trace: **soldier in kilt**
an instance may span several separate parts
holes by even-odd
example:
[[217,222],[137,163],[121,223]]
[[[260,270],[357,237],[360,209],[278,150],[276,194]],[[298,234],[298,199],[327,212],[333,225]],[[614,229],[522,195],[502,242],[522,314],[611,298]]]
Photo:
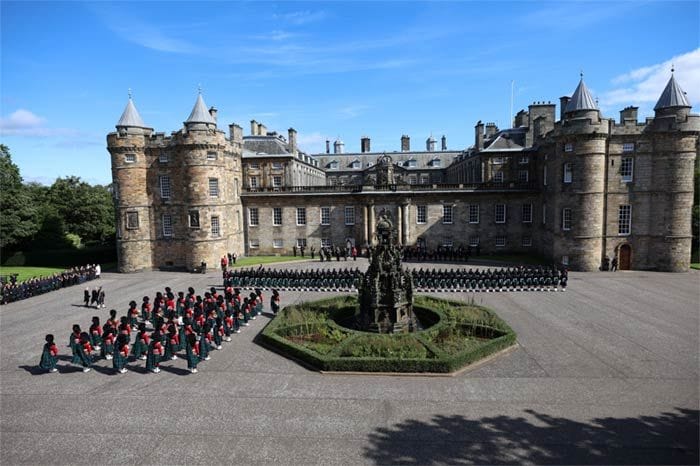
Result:
[[234,322],[235,320],[232,313],[231,308],[226,308],[223,322],[225,338],[224,337],[225,341],[230,342],[231,340],[231,334],[234,330]]
[[117,337],[116,344],[114,354],[112,362],[113,364],[113,368],[120,373],[126,373],[126,364],[129,352],[129,348],[127,339],[125,335],[121,334]]
[[146,369],[154,373],[160,373],[159,364],[164,353],[164,349],[161,342],[161,334],[157,328],[152,334],[150,343],[148,348],[146,364]]
[[148,351],[149,342],[150,338],[146,331],[146,324],[142,322],[138,327],[139,330],[135,339],[135,342],[132,348],[132,354],[136,360],[146,360],[146,354]]
[[90,343],[90,336],[85,332],[81,332],[80,337],[79,343],[75,345],[76,353],[73,357],[72,361],[74,364],[78,364],[82,365],[84,374],[85,373],[91,370],[92,359],[91,358],[92,347]]
[[205,360],[209,360],[212,358],[208,355],[211,349],[211,327],[206,323],[202,326],[202,330],[199,343],[200,343],[200,359]]
[[141,307],[141,319],[145,322],[151,320],[151,315],[152,307],[148,296],[144,296],[143,301]]
[[220,317],[216,317],[215,321],[215,325],[213,327],[213,336],[214,344],[217,350],[222,350],[222,343],[224,335],[224,330],[223,319]]
[[114,342],[116,338],[116,334],[114,329],[106,323],[103,327],[102,343],[101,352],[101,356],[110,361],[113,357],[114,346]]
[[45,342],[40,360],[39,367],[48,371],[49,372],[58,372],[56,367],[58,359],[58,348],[54,341],[54,335],[49,334],[45,336]]
[[129,304],[128,316],[129,320],[129,324],[133,329],[137,328],[139,313],[137,306],[137,304],[135,301],[131,301]]
[[[79,325],[75,324],[72,328],[72,332],[69,337],[69,346],[71,350],[73,361],[75,361],[77,357],[77,347],[80,343],[80,339],[81,329]],[[76,363],[78,362],[73,362]]]
[[93,316],[92,320],[92,324],[89,329],[90,339],[91,337],[91,343],[94,349],[97,351],[101,350],[102,340],[102,335],[103,331],[101,326],[100,321],[98,316]]
[[199,355],[199,344],[197,341],[197,337],[193,332],[187,335],[185,343],[185,349],[187,361],[187,366],[191,373],[197,373],[197,366],[200,358]]
[[275,289],[272,290],[272,295],[270,301],[270,307],[273,314],[275,315],[279,312],[280,308],[280,297],[279,292]]
[[174,324],[172,324],[167,327],[167,332],[165,340],[165,348],[164,359],[176,360],[178,358],[175,352],[179,350],[178,335]]

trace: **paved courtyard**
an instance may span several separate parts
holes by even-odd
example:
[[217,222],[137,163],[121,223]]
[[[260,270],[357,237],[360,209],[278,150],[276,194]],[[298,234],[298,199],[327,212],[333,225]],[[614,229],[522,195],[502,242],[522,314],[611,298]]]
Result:
[[[128,275],[106,274],[97,282],[106,288],[107,308],[98,310],[80,307],[83,289],[78,286],[0,307],[0,464],[301,464],[468,464],[472,463],[607,464],[698,464],[700,272],[677,274],[639,272],[571,274],[567,293],[445,293],[448,298],[471,299],[495,309],[518,334],[518,347],[496,359],[453,377],[345,375],[316,374],[252,342],[268,320],[262,316],[200,366],[199,374],[189,374],[184,359],[164,362],[161,374],[145,373],[143,361],[130,364],[128,374],[112,374],[111,361],[99,361],[87,375],[71,365],[67,340],[73,323],[88,327],[93,314],[105,320],[111,307],[125,313],[129,302],[169,286],[177,291],[194,285],[198,293],[221,284],[219,271],[203,275],[155,272]],[[57,374],[38,374],[36,367],[46,332],[55,334],[63,357]],[[298,263],[268,267],[366,267],[366,260],[356,262]],[[282,305],[323,297],[321,293],[282,292]]]

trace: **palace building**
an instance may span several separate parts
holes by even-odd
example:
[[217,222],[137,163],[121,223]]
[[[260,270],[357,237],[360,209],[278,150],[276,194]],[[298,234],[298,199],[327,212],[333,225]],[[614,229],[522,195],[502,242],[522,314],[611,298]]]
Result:
[[441,136],[439,149],[432,135],[425,141],[425,150],[412,150],[409,135],[400,136],[400,151],[372,153],[370,137],[362,137],[360,153],[346,153],[342,140],[326,141],[325,154],[306,154],[297,145],[297,132],[290,127],[285,137],[252,120],[250,135],[244,136],[242,126],[229,124],[227,133],[218,126],[216,108],[207,108],[200,93],[182,128],[168,135],[155,132],[144,123],[130,98],[115,130],[106,137],[111,159],[117,218],[119,270],[125,272],[163,268],[191,269],[205,262],[213,267],[226,252],[248,255],[290,254],[293,246],[311,248],[354,245],[361,249],[376,243],[375,228],[379,214],[389,214],[398,229],[398,240],[403,246],[425,248],[478,248],[481,254],[530,253],[542,255],[573,270],[597,271],[605,258],[617,257],[620,269],[688,270],[691,253],[691,215],[694,188],[693,171],[699,148],[700,116],[690,113],[690,103],[672,74],[656,105],[653,116],[639,123],[636,106],[621,110],[619,121],[602,115],[582,78],[571,97],[560,97],[558,116],[554,103],[536,102],[515,116],[512,128],[500,129],[493,123],[476,123],[473,146],[459,150],[447,149],[447,137]]

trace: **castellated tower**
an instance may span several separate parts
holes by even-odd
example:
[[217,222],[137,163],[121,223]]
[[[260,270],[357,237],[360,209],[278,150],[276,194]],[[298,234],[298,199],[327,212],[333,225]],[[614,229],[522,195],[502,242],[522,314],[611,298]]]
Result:
[[692,238],[691,217],[688,213],[692,211],[694,186],[693,174],[700,132],[700,116],[690,114],[691,107],[687,98],[672,74],[670,79],[655,107],[655,116],[653,122],[646,130],[652,134],[652,173],[656,193],[650,218],[650,235],[653,239],[648,254],[655,258],[659,270],[676,272],[688,270],[690,263]]
[[153,130],[145,125],[129,96],[128,104],[116,126],[117,132],[110,133],[107,137],[108,149],[111,156],[112,171],[117,218],[118,265],[119,271],[128,272],[153,268],[153,255],[151,231],[151,213],[147,179],[148,177],[149,161],[146,155],[148,143]]
[[183,128],[167,137],[162,133],[153,134],[151,128],[145,128],[131,101],[117,126],[117,132],[108,134],[108,149],[112,155],[113,178],[119,194],[118,244],[119,254],[119,271],[126,272],[163,267],[190,270],[204,262],[210,267],[217,267],[221,256],[230,252],[243,253],[243,228],[240,190],[242,176],[241,169],[242,133],[237,125],[230,125],[230,137],[217,128],[215,108],[208,110],[200,93]]
[[552,235],[551,254],[555,260],[567,263],[573,269],[584,271],[598,270],[601,264],[604,238],[604,227],[606,143],[609,133],[609,121],[602,118],[595,102],[581,77],[579,84],[564,110],[564,118],[555,129],[553,135],[553,157],[548,166],[552,189],[549,229]]

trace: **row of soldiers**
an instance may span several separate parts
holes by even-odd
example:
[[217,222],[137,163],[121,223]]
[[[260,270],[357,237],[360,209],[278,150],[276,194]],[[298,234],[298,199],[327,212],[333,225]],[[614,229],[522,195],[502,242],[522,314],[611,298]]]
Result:
[[[140,309],[135,301],[131,301],[126,314],[117,320],[117,310],[111,310],[109,319],[101,326],[99,316],[92,317],[92,325],[84,332],[78,324],[74,325],[68,341],[72,352],[72,363],[83,367],[83,372],[90,372],[94,359],[101,358],[112,361],[113,367],[118,373],[125,373],[127,362],[144,360],[147,372],[160,373],[160,361],[178,359],[177,353],[184,352],[189,371],[196,374],[199,361],[210,359],[209,351],[222,349],[222,342],[231,342],[231,335],[238,332],[264,311],[262,290],[257,290],[244,297],[239,290],[228,286],[223,294],[219,294],[213,286],[203,297],[196,295],[193,288],[189,288],[187,295],[180,291],[176,297],[168,287],[164,293],[158,292],[152,304],[149,297],[144,297]],[[58,351],[52,335],[47,335],[39,367],[55,373]],[[275,314],[279,309],[279,294],[274,290],[271,300],[271,308]]]
[[550,291],[565,290],[568,282],[568,272],[566,268],[535,266],[520,266],[507,268],[489,269],[469,269],[433,270],[413,269],[411,273],[416,291],[464,291],[475,292],[484,291],[488,292],[495,291]]
[[33,278],[20,282],[13,281],[3,284],[0,290],[0,305],[25,299],[62,288],[75,285],[98,278],[96,270],[97,266],[89,264],[85,266],[75,267],[49,276]]
[[303,270],[289,269],[269,269],[262,267],[256,268],[230,270],[224,276],[224,286],[231,286],[251,288],[255,287],[277,289],[318,289],[322,291],[329,291],[350,290],[356,288],[364,274],[358,268],[352,269],[335,269],[330,270],[324,269]]
[[402,251],[403,261],[420,261],[439,262],[443,261],[456,262],[467,262],[470,256],[480,254],[480,247],[475,247],[469,246],[465,247],[461,245],[457,248],[441,246],[435,249],[430,249],[419,247],[405,247]]

